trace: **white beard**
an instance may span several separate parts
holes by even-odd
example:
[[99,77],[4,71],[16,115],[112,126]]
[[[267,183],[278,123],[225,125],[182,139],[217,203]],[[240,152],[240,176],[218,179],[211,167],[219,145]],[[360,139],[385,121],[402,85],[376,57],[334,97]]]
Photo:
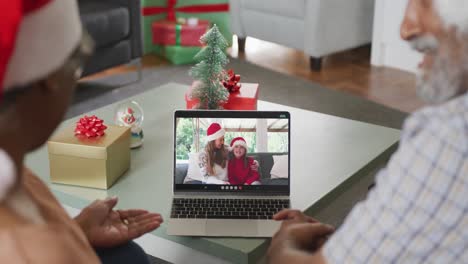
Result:
[[[419,73],[417,77],[417,84],[416,86],[419,97],[428,103],[439,104],[451,99],[467,91],[464,82],[465,76],[468,72],[468,48],[465,47],[463,58],[458,61],[455,61],[455,56],[451,54],[451,50],[439,50],[434,56],[434,60],[431,68],[427,71]],[[410,44],[415,50],[422,50],[437,51],[440,45],[435,37],[428,35],[417,38],[411,41]],[[441,49],[448,49],[445,47],[441,47]]]
[[420,98],[429,103],[438,104],[445,102],[461,94],[464,92],[463,81],[464,71],[463,67],[458,67],[449,61],[448,59],[439,55],[434,58],[434,63],[430,71],[424,74],[428,74],[426,79],[421,73],[417,77],[417,92]]

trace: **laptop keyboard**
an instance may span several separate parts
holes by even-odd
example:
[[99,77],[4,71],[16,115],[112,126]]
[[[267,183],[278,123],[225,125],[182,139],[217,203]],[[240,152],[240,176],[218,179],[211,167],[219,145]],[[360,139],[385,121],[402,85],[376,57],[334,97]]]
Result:
[[291,207],[289,200],[281,199],[205,199],[183,198],[174,198],[172,207],[171,218],[187,218],[210,219],[272,219],[272,216],[283,209]]

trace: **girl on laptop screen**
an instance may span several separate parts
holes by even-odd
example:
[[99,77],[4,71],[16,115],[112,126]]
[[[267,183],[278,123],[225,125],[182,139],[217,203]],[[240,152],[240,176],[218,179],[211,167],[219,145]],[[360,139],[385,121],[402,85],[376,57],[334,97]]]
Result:
[[258,170],[251,169],[257,162],[251,157],[247,157],[247,143],[243,137],[237,137],[232,140],[230,145],[233,151],[229,154],[228,171],[228,175],[229,183],[233,185],[256,185],[260,184]]

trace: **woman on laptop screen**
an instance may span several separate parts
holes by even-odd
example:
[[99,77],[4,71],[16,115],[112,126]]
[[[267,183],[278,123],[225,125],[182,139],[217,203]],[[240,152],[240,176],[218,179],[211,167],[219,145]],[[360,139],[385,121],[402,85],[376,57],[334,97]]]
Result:
[[227,160],[229,151],[229,147],[224,144],[224,139],[225,131],[220,124],[216,123],[212,123],[207,130],[206,145],[204,151],[200,152],[199,159],[199,165],[203,179],[203,184],[229,184],[228,180],[227,167]]

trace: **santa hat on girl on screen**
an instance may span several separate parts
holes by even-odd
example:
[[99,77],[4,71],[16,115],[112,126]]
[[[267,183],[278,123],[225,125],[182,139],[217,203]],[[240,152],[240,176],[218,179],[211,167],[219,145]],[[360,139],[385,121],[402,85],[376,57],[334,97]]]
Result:
[[245,148],[247,151],[247,145],[245,139],[242,137],[238,137],[234,138],[231,142],[230,147],[233,148],[237,146],[241,146]]
[[208,127],[207,131],[207,135],[206,139],[208,143],[209,142],[217,139],[220,138],[225,135],[225,131],[221,126],[221,125],[217,123],[213,123]]
[[[0,106],[4,94],[11,90],[34,82],[46,77],[60,68],[76,48],[80,42],[82,35],[82,29],[76,0],[0,0]],[[15,182],[15,171],[13,162],[6,152],[0,149],[0,202],[4,199],[9,190]]]

